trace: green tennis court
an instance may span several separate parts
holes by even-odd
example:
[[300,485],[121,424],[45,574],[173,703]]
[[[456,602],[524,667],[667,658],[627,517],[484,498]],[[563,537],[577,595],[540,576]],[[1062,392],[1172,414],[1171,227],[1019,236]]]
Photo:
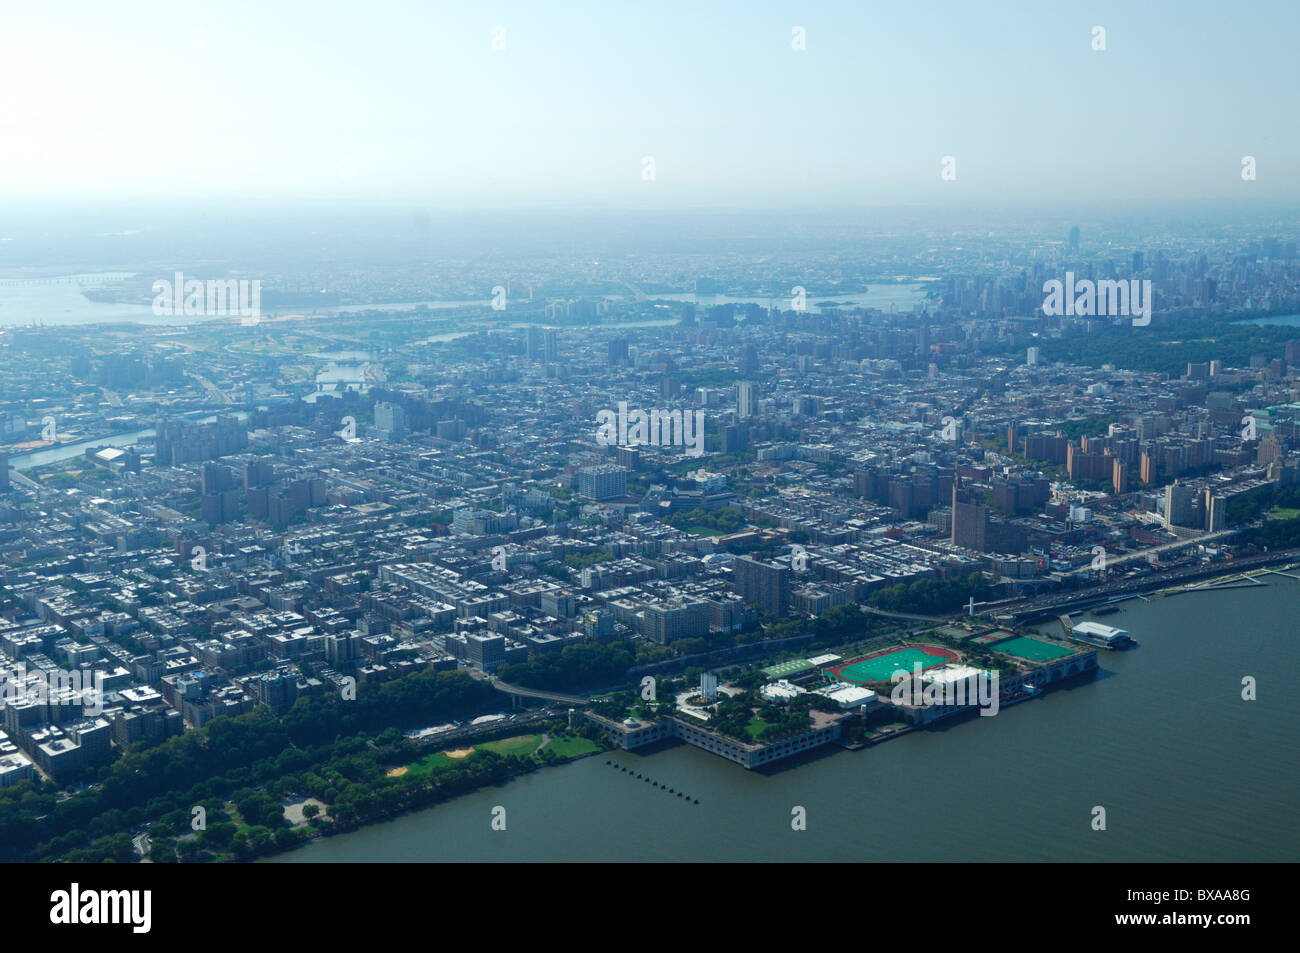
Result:
[[998,652],[1008,654],[1018,658],[1036,662],[1051,661],[1074,654],[1076,650],[1021,636],[998,643],[993,648]]
[[904,647],[872,657],[847,663],[831,670],[834,675],[843,680],[860,684],[890,681],[894,672],[902,670],[910,674],[917,663],[924,669],[940,665],[955,659],[955,653],[936,647],[925,649],[914,647]]

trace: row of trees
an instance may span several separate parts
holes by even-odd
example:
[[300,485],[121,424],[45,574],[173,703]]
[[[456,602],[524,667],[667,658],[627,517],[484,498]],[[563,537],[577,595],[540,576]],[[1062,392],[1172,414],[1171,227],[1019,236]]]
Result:
[[989,594],[989,585],[980,572],[942,581],[924,579],[883,589],[874,594],[873,603],[880,608],[889,611],[926,615],[942,614],[952,612],[967,604],[972,595],[977,601],[983,601]]
[[294,743],[300,745],[320,744],[362,732],[377,732],[389,727],[418,727],[438,718],[478,709],[492,698],[494,691],[490,686],[460,671],[436,672],[426,670],[390,682],[363,686],[354,700],[347,700],[335,693],[307,697],[299,700],[283,718],[285,729]]
[[625,642],[606,645],[595,643],[584,643],[565,647],[560,652],[536,655],[526,661],[501,666],[497,674],[506,682],[545,690],[560,691],[575,691],[606,686],[625,679],[627,671],[637,660],[631,648]]

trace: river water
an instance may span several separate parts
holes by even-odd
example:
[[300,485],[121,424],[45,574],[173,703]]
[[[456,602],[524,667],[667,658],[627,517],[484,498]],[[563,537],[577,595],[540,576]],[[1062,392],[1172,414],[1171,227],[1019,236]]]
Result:
[[[1129,630],[1142,644],[1129,652],[1101,652],[1099,676],[986,717],[901,737],[856,753],[830,746],[824,754],[772,774],[755,773],[684,744],[641,755],[611,751],[350,833],[318,840],[271,862],[545,860],[696,861],[856,860],[1131,861],[1154,860],[1300,860],[1295,810],[1300,801],[1300,702],[1297,698],[1300,581],[1273,575],[1268,586],[1129,602],[1123,611],[1100,620]],[[690,795],[691,804],[609,766],[608,759]],[[1242,701],[1241,679],[1258,679],[1258,701]],[[791,830],[792,809],[806,808],[807,830]],[[1106,808],[1106,831],[1091,829],[1094,806]],[[506,808],[506,831],[491,829],[491,811]]]
[[[105,272],[45,279],[0,278],[0,327],[40,322],[49,325],[75,325],[114,322],[126,322],[159,326],[171,325],[188,326],[207,320],[201,316],[179,317],[153,314],[152,305],[109,303],[90,300],[82,294],[82,290],[135,276],[127,272]],[[908,282],[896,284],[875,284],[864,293],[849,295],[808,295],[808,311],[817,312],[825,307],[855,304],[887,311],[910,312],[925,299],[926,282]],[[492,299],[474,300],[460,300],[367,304],[308,309],[308,313],[341,314],[379,310],[389,312],[490,307]],[[767,307],[791,308],[790,297],[735,297],[686,293],[650,295],[650,300],[696,303],[702,307],[728,303],[757,303]],[[629,295],[613,294],[599,296],[613,300],[629,300]],[[284,308],[285,313],[298,313],[296,308]]]
[[[25,471],[63,460],[82,457],[87,449],[109,446],[118,447],[133,446],[156,435],[153,427],[143,430],[113,433],[23,454],[14,454],[9,457],[9,466],[14,470]],[[250,415],[245,411],[232,411],[227,414],[245,422]],[[198,423],[210,423],[216,420],[215,414],[200,419]]]

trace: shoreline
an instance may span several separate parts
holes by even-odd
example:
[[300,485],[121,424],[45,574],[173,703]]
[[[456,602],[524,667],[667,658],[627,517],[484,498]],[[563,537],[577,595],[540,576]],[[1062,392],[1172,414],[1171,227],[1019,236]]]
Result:
[[[288,828],[302,838],[290,846],[266,850],[252,857],[222,857],[200,862],[213,863],[255,863],[290,854],[321,839],[357,832],[443,805],[494,786],[502,787],[519,778],[552,767],[561,767],[598,754],[616,752],[621,749],[602,740],[596,750],[545,763],[531,759],[539,752],[529,753],[529,763],[518,767],[501,779],[446,796],[377,813],[340,828],[336,821],[317,827],[309,823]],[[1278,569],[1257,565],[1238,572],[1224,566],[1214,567],[1219,571],[1193,585],[1154,587],[1144,590],[1146,594],[1164,596],[1194,591],[1241,588],[1231,583],[1250,580],[1256,583],[1245,588],[1255,588],[1267,585],[1257,580],[1266,575],[1280,575],[1300,581],[1300,575],[1293,575],[1288,571],[1300,568],[1296,552],[1276,553],[1277,558],[1269,563],[1286,563]],[[916,726],[908,725],[837,746],[843,750],[862,751],[920,729]],[[439,738],[419,747],[436,754],[450,739]],[[941,720],[943,724],[966,721],[973,711]],[[1131,593],[1112,604],[1137,598],[1150,601],[1143,593]],[[1051,687],[1040,695],[1018,700],[1007,707],[1053,693]],[[137,863],[151,862],[147,855],[136,859]],[[1069,687],[1079,679],[1071,678],[1062,687]],[[1086,675],[1095,679],[1098,670],[1093,670]],[[489,739],[496,737],[497,732],[488,732]],[[514,737],[507,730],[501,737]],[[1028,628],[1042,623],[1027,623]],[[460,738],[456,744],[463,744],[466,739]]]
[[[612,748],[603,746],[597,750],[573,756],[547,764],[534,764],[499,781],[487,784],[424,804],[418,804],[380,813],[347,827],[339,827],[333,823],[328,827],[314,828],[309,824],[301,829],[311,832],[299,842],[287,848],[265,852],[255,857],[243,859],[215,860],[206,863],[257,863],[305,849],[317,841],[340,835],[354,833],[412,814],[433,809],[479,792],[491,787],[504,787],[522,777],[550,768],[562,767],[590,757],[609,752]],[[147,858],[140,858],[137,863],[147,862]]]

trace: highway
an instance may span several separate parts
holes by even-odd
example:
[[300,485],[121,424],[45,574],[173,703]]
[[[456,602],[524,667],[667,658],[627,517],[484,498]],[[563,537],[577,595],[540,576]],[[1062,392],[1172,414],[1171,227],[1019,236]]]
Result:
[[1231,562],[1199,563],[1129,579],[1118,580],[1087,588],[1057,593],[1026,601],[1009,600],[1002,603],[985,605],[981,611],[985,613],[1006,612],[1021,621],[1037,616],[1049,616],[1090,604],[1096,604],[1111,600],[1118,596],[1130,596],[1165,588],[1175,583],[1205,577],[1234,573],[1272,563],[1291,561],[1300,557],[1300,550],[1280,550],[1249,557],[1236,559]]
[[[941,623],[949,621],[951,617],[940,617],[905,613],[883,610],[864,604],[859,604],[858,608],[865,612],[877,615],[914,621]],[[977,603],[977,609],[981,603]]]
[[[1139,551],[1118,556],[1107,555],[1106,560],[1107,570],[1135,560],[1148,560],[1150,556],[1204,544],[1242,532],[1242,527],[1222,530],[1185,540],[1178,540]],[[1062,575],[1082,575],[1093,571],[1090,566],[1084,566]]]
[[589,698],[561,693],[551,692],[514,685],[501,681],[494,676],[486,674],[474,669],[470,669],[471,676],[486,681],[499,691],[513,696],[536,698],[560,703],[572,706],[585,706],[591,703]]
[[535,709],[476,725],[465,725],[448,731],[425,735],[411,739],[419,747],[441,747],[452,741],[458,742],[486,734],[491,734],[537,722],[566,717],[566,713],[553,709]]

